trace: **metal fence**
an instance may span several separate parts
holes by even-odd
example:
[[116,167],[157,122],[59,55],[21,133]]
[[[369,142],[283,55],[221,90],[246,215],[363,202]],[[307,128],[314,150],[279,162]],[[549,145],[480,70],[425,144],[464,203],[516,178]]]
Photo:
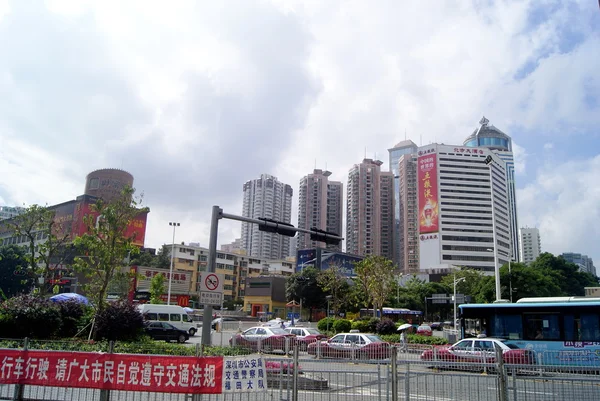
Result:
[[[583,364],[560,365],[548,363],[556,357],[550,353],[538,353],[535,363],[528,365],[506,365],[501,359],[484,358],[474,362],[459,362],[439,360],[423,361],[420,357],[426,346],[411,346],[407,352],[394,352],[391,358],[385,360],[335,359],[311,356],[294,348],[287,354],[262,354],[263,358],[274,367],[268,375],[268,391],[253,393],[239,393],[215,395],[188,395],[182,394],[100,390],[35,386],[0,385],[0,400],[35,400],[60,401],[67,400],[98,401],[121,400],[144,401],[162,400],[175,401],[235,401],[239,400],[262,401],[270,400],[285,401],[407,400],[474,401],[562,401],[566,399],[582,401],[600,400],[600,375]],[[49,349],[49,342],[30,342],[29,349]],[[189,349],[181,354],[189,354]]]

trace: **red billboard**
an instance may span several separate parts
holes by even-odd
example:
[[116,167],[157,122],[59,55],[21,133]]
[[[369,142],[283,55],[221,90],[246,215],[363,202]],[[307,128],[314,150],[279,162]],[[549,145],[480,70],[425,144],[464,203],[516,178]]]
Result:
[[[98,212],[92,210],[93,203],[84,200],[78,203],[75,208],[75,215],[73,227],[73,236],[81,236],[87,232],[87,227],[84,221],[84,216],[93,216],[94,220],[99,216]],[[137,246],[143,247],[145,239],[147,216],[148,212],[142,212],[135,217],[129,224],[124,234],[129,238],[134,238],[133,244]]]
[[438,232],[439,228],[438,186],[437,185],[437,156],[433,153],[418,156],[417,174],[418,182],[419,222],[420,233],[429,233]]
[[251,356],[238,358],[142,355],[132,354],[116,354],[85,352],[66,352],[1,349],[0,354],[0,384],[15,384],[60,387],[101,389],[127,391],[198,394],[219,394],[231,392],[261,392],[267,389],[267,367],[263,359]]

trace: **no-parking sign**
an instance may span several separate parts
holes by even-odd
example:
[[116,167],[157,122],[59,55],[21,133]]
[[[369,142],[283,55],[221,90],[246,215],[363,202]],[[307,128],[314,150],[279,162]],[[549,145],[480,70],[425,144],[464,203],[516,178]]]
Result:
[[219,306],[223,303],[223,280],[224,278],[222,274],[212,273],[203,273],[200,278],[200,304],[204,305]]

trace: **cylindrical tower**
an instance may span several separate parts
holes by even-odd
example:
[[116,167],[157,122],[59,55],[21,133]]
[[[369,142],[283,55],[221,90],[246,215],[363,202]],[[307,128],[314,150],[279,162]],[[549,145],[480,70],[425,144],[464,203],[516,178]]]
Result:
[[85,194],[102,198],[106,201],[109,202],[120,195],[123,188],[126,186],[133,187],[134,178],[131,174],[123,170],[117,169],[100,169],[89,173],[86,178]]

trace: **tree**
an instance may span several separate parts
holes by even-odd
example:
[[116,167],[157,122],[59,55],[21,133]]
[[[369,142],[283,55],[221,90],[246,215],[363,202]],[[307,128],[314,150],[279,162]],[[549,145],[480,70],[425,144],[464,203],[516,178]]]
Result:
[[34,285],[35,278],[27,272],[27,262],[25,253],[22,247],[15,245],[0,247],[0,290],[4,298],[10,298],[20,294],[30,292]]
[[332,298],[330,305],[336,313],[338,312],[346,300],[346,295],[348,292],[349,285],[348,280],[342,273],[340,267],[336,264],[330,264],[328,269],[319,272],[317,279],[318,284],[324,293],[330,294]]
[[161,273],[160,273],[153,276],[150,283],[150,290],[149,288],[150,296],[150,304],[162,304],[161,296],[165,291],[165,276]]
[[171,247],[165,244],[164,243],[159,251],[158,250],[157,258],[155,259],[153,267],[162,268],[170,268],[170,259]]
[[85,216],[84,221],[87,230],[85,234],[75,239],[75,243],[86,255],[75,258],[74,266],[79,271],[85,273],[89,280],[85,289],[91,298],[98,314],[102,312],[105,306],[108,286],[117,272],[121,272],[124,266],[125,258],[129,255],[134,256],[139,253],[139,249],[133,244],[136,235],[128,236],[127,231],[128,226],[135,217],[143,212],[148,212],[149,208],[137,208],[142,199],[135,200],[133,196],[134,192],[133,188],[125,187],[120,195],[109,203],[99,198],[91,208],[92,214]]
[[317,278],[319,274],[318,270],[312,266],[308,266],[301,271],[290,276],[286,281],[286,298],[289,300],[297,300],[306,308],[312,309],[321,307],[325,302],[325,295],[318,283]]
[[[62,264],[70,249],[67,245],[70,241],[70,231],[66,230],[64,224],[55,218],[55,211],[35,204],[30,206],[21,214],[17,216],[9,223],[14,231],[14,235],[26,237],[27,243],[25,256],[29,274],[35,278],[34,283],[42,295],[48,292],[52,285],[50,281],[53,273],[52,266]],[[37,280],[38,276],[42,278],[41,282]]]
[[570,263],[560,256],[558,257],[546,252],[541,254],[535,261],[531,263],[530,268],[540,271],[541,274],[551,277],[560,288],[560,292],[550,296],[581,296],[585,295],[585,286],[598,286],[598,279],[594,276],[586,272],[579,271],[579,267],[575,263]]
[[374,315],[376,318],[376,310],[380,310],[383,317],[383,306],[394,284],[394,264],[389,260],[380,256],[370,256],[355,264],[355,272],[374,308]]
[[129,265],[132,266],[139,266],[152,267],[156,264],[157,260],[157,256],[150,254],[152,253],[146,252],[140,252],[138,255],[133,258],[131,258]]

